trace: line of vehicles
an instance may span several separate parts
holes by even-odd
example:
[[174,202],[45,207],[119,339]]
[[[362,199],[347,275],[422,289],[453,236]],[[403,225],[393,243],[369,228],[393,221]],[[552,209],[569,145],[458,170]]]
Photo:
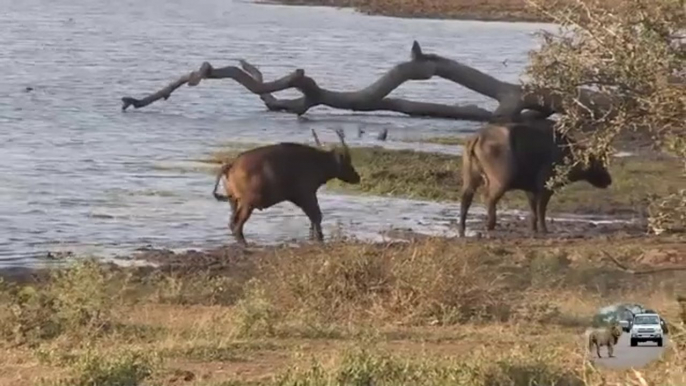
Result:
[[666,321],[654,310],[646,309],[639,305],[632,306],[623,306],[619,313],[619,323],[623,330],[630,334],[630,347],[636,347],[639,343],[652,341],[657,343],[658,347],[662,347],[663,343],[664,335],[669,333]]

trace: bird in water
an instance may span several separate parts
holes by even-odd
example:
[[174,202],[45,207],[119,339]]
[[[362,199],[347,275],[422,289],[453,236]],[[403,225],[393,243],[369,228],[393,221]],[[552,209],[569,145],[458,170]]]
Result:
[[386,127],[377,137],[378,140],[385,141],[387,138],[388,130]]

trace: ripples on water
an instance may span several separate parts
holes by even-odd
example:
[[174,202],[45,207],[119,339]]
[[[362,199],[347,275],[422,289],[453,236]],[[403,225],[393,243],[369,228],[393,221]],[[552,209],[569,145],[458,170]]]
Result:
[[[196,159],[229,141],[268,142],[281,140],[310,141],[310,127],[318,128],[324,140],[336,138],[324,128],[343,125],[352,144],[373,143],[376,132],[389,127],[389,147],[418,146],[391,140],[416,136],[429,136],[474,130],[475,123],[407,118],[392,115],[355,114],[318,107],[304,121],[290,115],[266,112],[259,99],[230,81],[208,81],[195,88],[182,87],[171,98],[138,111],[120,112],[120,96],[139,96],[155,90],[206,60],[217,66],[232,64],[240,57],[258,65],[268,79],[302,67],[325,87],[342,90],[364,87],[397,62],[408,59],[412,40],[418,39],[426,50],[443,53],[508,81],[516,81],[535,42],[530,34],[545,25],[398,19],[366,16],[345,10],[267,5],[225,0],[161,0],[137,1],[71,0],[0,0],[0,141],[0,265],[30,264],[51,249],[103,254],[125,251],[148,244],[161,247],[198,247],[233,242],[227,233],[228,206],[214,201],[210,194],[213,182],[211,175],[154,166]],[[325,216],[324,230],[329,234],[339,225],[346,232],[354,228],[357,235],[372,237],[388,226],[408,226],[423,232],[445,231],[457,212],[456,206],[401,200],[325,195],[320,199]],[[257,212],[245,228],[250,241],[274,242],[307,236],[307,219],[287,203],[266,212]],[[493,101],[441,79],[403,85],[393,96],[447,103],[475,103],[492,109]],[[366,126],[368,137],[354,139],[358,124]],[[296,96],[291,90],[280,95]]]

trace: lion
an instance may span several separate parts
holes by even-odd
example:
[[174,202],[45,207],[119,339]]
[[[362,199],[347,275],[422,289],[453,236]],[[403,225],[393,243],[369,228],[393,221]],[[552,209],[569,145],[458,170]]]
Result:
[[609,358],[613,358],[613,348],[618,342],[623,331],[619,324],[615,322],[608,327],[595,329],[591,330],[588,336],[588,345],[589,351],[592,351],[594,346],[596,347],[596,351],[598,358],[602,358],[600,351],[601,346],[606,346],[607,348]]

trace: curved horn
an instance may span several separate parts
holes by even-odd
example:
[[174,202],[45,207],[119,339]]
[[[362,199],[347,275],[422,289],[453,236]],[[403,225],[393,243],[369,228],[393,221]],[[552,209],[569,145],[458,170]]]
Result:
[[338,136],[344,151],[347,153],[345,154],[349,154],[349,149],[346,143],[345,144],[344,136],[345,138],[344,131],[340,128],[339,128],[335,130],[335,131],[337,135]]
[[314,129],[311,129],[312,134],[314,138],[315,142],[318,147],[322,147],[322,145]]

